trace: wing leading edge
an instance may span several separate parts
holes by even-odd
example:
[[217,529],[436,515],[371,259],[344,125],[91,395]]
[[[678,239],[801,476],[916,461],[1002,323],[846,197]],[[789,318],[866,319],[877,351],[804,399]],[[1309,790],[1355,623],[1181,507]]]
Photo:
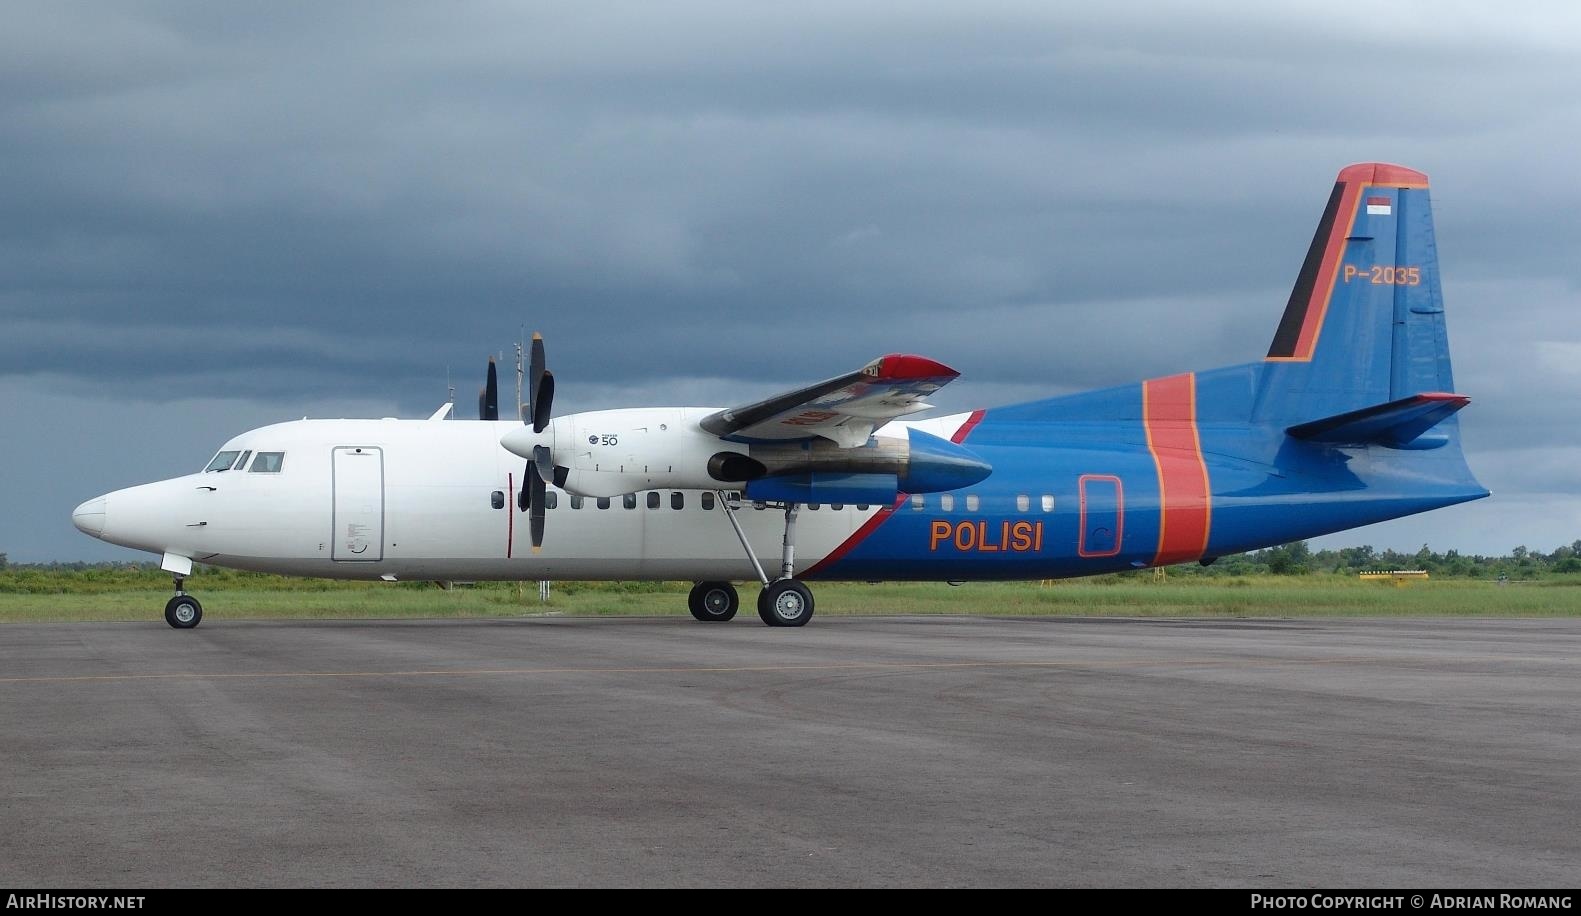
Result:
[[856,371],[747,405],[721,410],[702,419],[699,426],[707,433],[737,441],[791,441],[823,436],[846,448],[864,445],[876,428],[898,417],[930,408],[924,399],[960,375],[957,371],[933,360],[912,354],[887,354]]

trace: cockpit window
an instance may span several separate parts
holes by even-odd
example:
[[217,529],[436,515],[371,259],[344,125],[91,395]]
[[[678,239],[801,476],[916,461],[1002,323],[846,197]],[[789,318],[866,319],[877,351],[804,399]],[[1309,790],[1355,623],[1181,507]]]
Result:
[[206,472],[219,472],[229,470],[240,454],[239,450],[220,451],[205,469]]
[[252,454],[252,451],[248,450],[243,452],[233,467],[233,470],[242,471],[246,466],[249,458]]
[[250,472],[255,473],[277,473],[281,471],[283,464],[283,452],[258,452],[251,465]]

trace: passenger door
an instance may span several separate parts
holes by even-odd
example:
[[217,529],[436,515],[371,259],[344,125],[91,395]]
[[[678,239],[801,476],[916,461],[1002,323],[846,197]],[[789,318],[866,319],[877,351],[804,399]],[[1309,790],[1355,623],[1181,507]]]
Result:
[[384,482],[382,449],[374,447],[348,447],[335,447],[333,454],[333,525],[332,558],[337,561],[377,561],[382,560],[384,516]]

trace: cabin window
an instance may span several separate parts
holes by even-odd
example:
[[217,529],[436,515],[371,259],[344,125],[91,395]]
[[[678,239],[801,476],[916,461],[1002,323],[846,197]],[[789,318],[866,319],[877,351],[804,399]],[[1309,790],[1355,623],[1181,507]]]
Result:
[[1030,511],[1030,496],[1026,494],[1018,494],[1016,497],[1016,509],[1020,512],[1026,512]]
[[817,503],[810,503],[806,505],[809,511],[815,511],[819,510],[821,504]]
[[239,450],[233,450],[229,451],[222,451],[218,453],[205,469],[206,472],[222,472],[230,469],[236,460],[239,454]]
[[835,503],[831,503],[829,508],[833,511],[841,511],[845,508],[843,504]]
[[706,510],[710,510],[714,509],[715,497],[714,492],[706,491],[701,494],[700,500],[702,509]]
[[939,507],[942,512],[951,512],[954,508],[954,498],[952,494],[940,494],[939,501]]
[[244,451],[232,469],[240,471],[244,469],[250,456],[253,454],[250,450],[248,451]]
[[969,512],[975,512],[979,511],[980,505],[980,497],[976,494],[969,494],[965,496],[965,509]]
[[503,491],[496,490],[492,492],[490,498],[492,508],[497,510],[503,508],[505,504],[505,495]]
[[622,501],[624,508],[629,509],[635,509],[637,506],[637,499],[635,493],[623,494]]
[[281,471],[283,464],[283,452],[259,452],[254,459],[250,468],[250,473],[277,473]]
[[870,508],[869,504],[857,504],[858,511],[866,511]]
[[646,504],[648,509],[655,510],[661,508],[661,499],[660,494],[656,491],[649,491],[646,497]]
[[596,501],[597,508],[601,510],[606,510],[610,508],[611,502],[610,498],[606,497],[599,497]]
[[684,507],[684,494],[678,491],[671,492],[671,506],[672,510],[682,510]]
[[910,503],[913,510],[923,510],[925,507],[925,500],[923,494],[913,494],[910,498]]
[[558,500],[558,493],[554,491],[545,491],[544,503],[546,510],[552,510],[557,508]]
[[583,508],[584,498],[578,495],[572,495],[570,498],[570,508],[574,510],[579,510]]
[[1051,494],[1043,494],[1041,497],[1041,507],[1043,512],[1052,512],[1054,509],[1054,496]]
[[752,502],[753,510],[763,510],[767,508],[766,501],[756,500]]

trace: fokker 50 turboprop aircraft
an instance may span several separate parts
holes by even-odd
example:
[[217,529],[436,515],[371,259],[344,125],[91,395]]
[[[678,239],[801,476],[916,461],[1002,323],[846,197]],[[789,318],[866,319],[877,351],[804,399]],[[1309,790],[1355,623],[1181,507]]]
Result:
[[[427,420],[300,420],[251,430],[227,442],[202,472],[110,493],[77,506],[73,523],[96,538],[161,554],[177,590],[165,609],[171,627],[197,626],[202,606],[182,589],[193,562],[293,575],[396,580],[690,579],[690,610],[700,621],[729,621],[738,609],[734,579],[759,579],[758,615],[770,626],[801,626],[814,614],[808,580],[997,580],[1069,577],[1198,561],[1439,508],[1489,495],[1465,465],[1455,413],[1469,402],[1453,386],[1426,175],[1399,166],[1369,162],[1340,171],[1266,358],[1257,362],[935,419],[899,422],[958,373],[919,355],[885,355],[860,370],[756,403],[727,409],[681,407],[608,410],[552,417],[553,377],[544,367],[542,339],[532,342],[530,397],[521,421],[499,421],[493,363],[478,422],[446,422],[449,404]],[[759,557],[778,548],[767,571]]]

